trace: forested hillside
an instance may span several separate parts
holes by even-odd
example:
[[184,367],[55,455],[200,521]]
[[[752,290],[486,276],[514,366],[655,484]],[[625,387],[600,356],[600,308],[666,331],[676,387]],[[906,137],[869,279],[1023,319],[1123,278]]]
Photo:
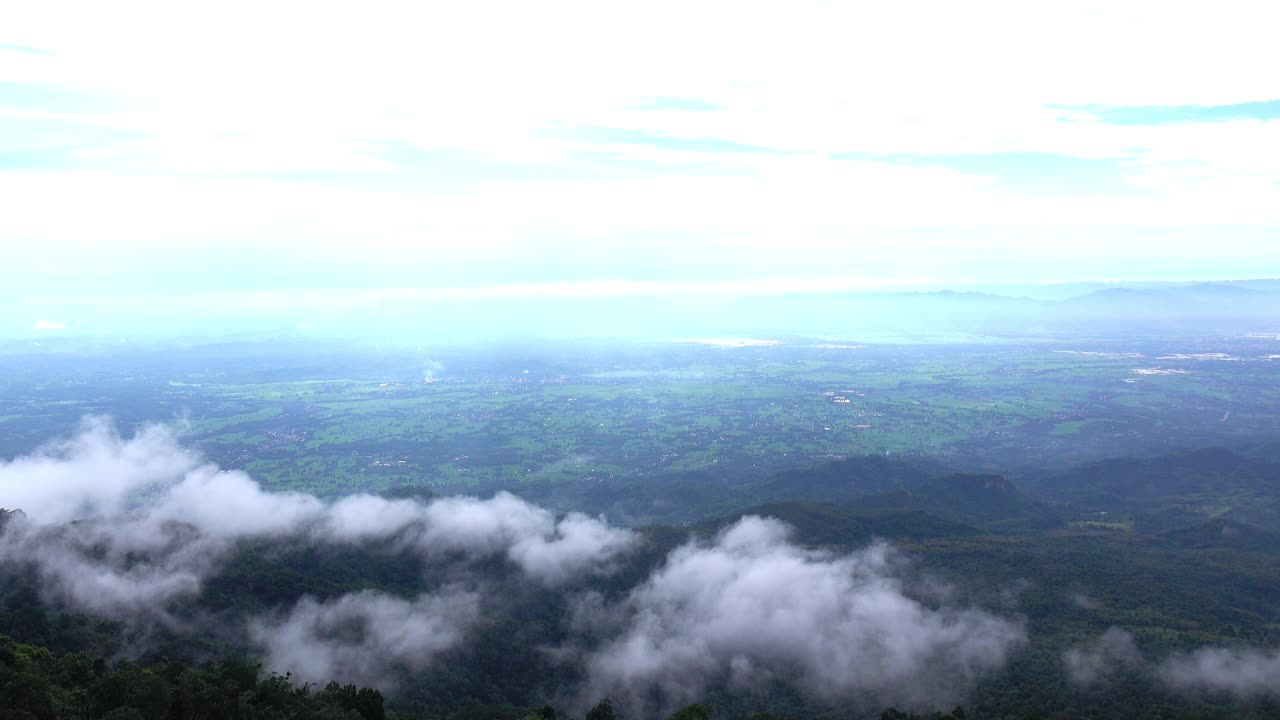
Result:
[[[1280,711],[1263,667],[1276,661],[1280,551],[1273,532],[1226,511],[1207,521],[1195,511],[1181,524],[1149,530],[1142,514],[1159,484],[1155,472],[1168,473],[1170,494],[1264,492],[1275,479],[1264,466],[1216,451],[1091,465],[1028,483],[1046,493],[1039,501],[1000,476],[956,475],[938,467],[857,458],[782,475],[708,501],[709,517],[689,525],[617,530],[580,515],[551,516],[508,495],[486,500],[443,498],[414,486],[323,510],[330,518],[352,518],[358,501],[378,510],[383,522],[358,529],[359,541],[339,541],[305,525],[266,534],[213,535],[232,518],[216,514],[167,536],[169,545],[124,551],[122,531],[90,522],[36,527],[26,513],[5,513],[0,538],[31,550],[31,537],[61,551],[5,556],[0,594],[0,634],[5,635],[3,691],[15,717],[168,717],[381,717],[468,718],[519,718],[532,711],[580,718],[606,698],[617,717],[664,717],[691,703],[705,704],[716,719],[767,714],[797,718],[876,717],[890,704],[926,715],[963,704],[968,717],[1268,717]],[[508,522],[519,514],[560,525],[546,541],[492,552],[461,544],[436,552],[418,543],[457,542],[435,531],[436,512]],[[154,582],[178,572],[197,572],[198,585],[172,594],[106,598],[105,579]],[[1107,511],[1068,498],[1115,468],[1153,470],[1111,487],[1121,501]],[[617,554],[586,567],[565,553],[579,531],[617,545]],[[824,586],[881,607],[873,612],[812,595]],[[887,634],[880,636],[839,624],[869,611]],[[795,615],[784,621],[737,602],[786,603]],[[865,644],[846,660],[824,660],[823,632],[832,633],[830,652]],[[718,515],[714,509],[738,501],[776,498]],[[902,676],[883,664],[900,652],[908,664]],[[100,574],[88,596],[75,583],[86,573]],[[1228,679],[1231,672],[1253,672],[1260,684]],[[234,513],[211,487],[205,502]],[[657,663],[632,666],[639,646]],[[756,587],[752,575],[769,567],[769,585]],[[191,552],[214,553],[192,566],[183,557]],[[745,675],[735,668],[744,661],[759,669]],[[1206,457],[1220,461],[1202,476]]]

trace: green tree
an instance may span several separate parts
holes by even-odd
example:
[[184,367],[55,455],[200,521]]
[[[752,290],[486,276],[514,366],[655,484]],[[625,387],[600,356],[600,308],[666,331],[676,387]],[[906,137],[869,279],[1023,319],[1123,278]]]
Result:
[[610,700],[604,699],[588,711],[584,720],[615,720],[616,716]]
[[698,704],[693,704],[684,707],[676,711],[668,720],[710,720],[711,716],[711,709],[705,706]]
[[50,695],[50,685],[43,677],[27,672],[16,672],[0,666],[0,698],[4,699],[3,707],[9,710],[25,712],[37,720],[52,720],[55,716]]
[[146,720],[142,712],[132,707],[119,707],[102,716],[99,720]]
[[549,705],[545,705],[530,712],[525,718],[525,720],[556,720],[557,714],[554,708]]
[[96,715],[104,715],[114,709],[124,707],[136,708],[146,720],[163,720],[167,717],[171,702],[171,688],[164,679],[150,670],[130,663],[121,663],[115,670],[98,679],[91,692],[92,699],[91,703]]

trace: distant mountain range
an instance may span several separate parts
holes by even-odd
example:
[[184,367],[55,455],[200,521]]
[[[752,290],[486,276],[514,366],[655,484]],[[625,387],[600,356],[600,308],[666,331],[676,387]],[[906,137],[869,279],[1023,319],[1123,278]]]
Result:
[[[728,295],[544,296],[453,301],[403,298],[310,310],[304,302],[279,306],[251,302],[252,313],[239,315],[222,300],[189,298],[180,303],[122,298],[109,305],[74,303],[61,311],[55,303],[33,307],[0,305],[0,339],[38,338],[45,348],[76,338],[184,339],[194,341],[214,338],[315,340],[320,338],[415,343],[430,339],[461,343],[510,337],[664,339],[685,337],[860,338],[890,342],[901,335],[955,333],[983,336],[1023,336],[1039,334],[1110,335],[1125,336],[1280,331],[1280,280],[1246,280],[1227,282],[1175,283],[1077,283],[1061,285],[989,285],[929,291],[802,293],[736,297]],[[63,316],[77,318],[73,324],[48,321]]]
[[1109,527],[1159,537],[1181,546],[1256,546],[1272,534],[1280,534],[1280,464],[1265,457],[1221,448],[1204,448],[1151,457],[1125,457],[1083,464],[1060,471],[1032,473],[1020,478],[1017,485],[1002,475],[957,473],[937,461],[861,456],[783,472],[759,480],[741,481],[699,473],[627,483],[570,483],[522,488],[521,493],[538,502],[605,513],[612,519],[639,525],[687,523],[697,527],[714,527],[746,514],[773,515],[796,526],[806,541],[821,544],[863,541],[876,537],[919,539],[972,534],[1037,532],[1074,523],[1083,527]]
[[855,336],[867,333],[968,333],[985,336],[1022,336],[1044,334],[1066,334],[1085,337],[1106,336],[1127,337],[1197,335],[1209,333],[1280,332],[1280,280],[1142,286],[1076,285],[1073,293],[1055,298],[990,292],[945,290],[920,292],[819,294],[749,298],[717,304],[712,316],[690,318],[719,326],[750,317],[750,325],[740,324],[735,328],[745,334],[771,332],[798,335]]

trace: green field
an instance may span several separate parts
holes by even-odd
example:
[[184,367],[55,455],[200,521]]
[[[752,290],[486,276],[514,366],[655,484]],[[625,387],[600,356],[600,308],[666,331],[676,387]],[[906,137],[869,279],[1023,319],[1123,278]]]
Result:
[[[30,384],[9,383],[0,406],[0,441],[9,456],[25,452],[49,437],[68,433],[83,414],[110,414],[126,425],[147,421],[186,422],[185,438],[222,466],[245,469],[269,486],[333,493],[406,484],[518,485],[526,482],[597,481],[696,472],[763,474],[776,469],[858,454],[924,455],[975,468],[1076,461],[1170,447],[1177,443],[1234,444],[1276,433],[1280,392],[1280,364],[1266,358],[1267,349],[1238,340],[1176,347],[1124,347],[1078,352],[1076,342],[973,346],[873,346],[831,349],[802,343],[740,349],[637,344],[583,354],[531,354],[517,363],[471,369],[465,354],[429,382],[416,373],[417,358],[347,359],[339,375],[278,366],[268,359],[233,366],[151,368],[94,379],[94,391],[85,399],[84,380],[26,368]],[[1163,358],[1175,351],[1190,354],[1213,350],[1241,360]]]

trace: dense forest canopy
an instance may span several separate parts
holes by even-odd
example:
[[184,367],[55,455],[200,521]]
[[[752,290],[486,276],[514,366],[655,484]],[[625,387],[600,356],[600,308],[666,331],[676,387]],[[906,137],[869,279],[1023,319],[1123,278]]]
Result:
[[[619,717],[662,717],[701,703],[719,718],[768,713],[797,717],[878,716],[888,705],[926,716],[962,704],[969,717],[1076,717],[1117,710],[1178,716],[1265,716],[1275,711],[1276,583],[1280,581],[1280,529],[1266,503],[1280,474],[1267,457],[1217,449],[1097,463],[1025,476],[1029,494],[1001,475],[957,473],[936,460],[856,457],[742,482],[708,485],[698,476],[651,491],[680,503],[676,517],[702,514],[695,524],[625,527],[593,515],[547,509],[505,492],[489,496],[440,495],[421,485],[333,498],[266,490],[247,474],[212,467],[166,426],[149,426],[130,436],[98,418],[76,435],[0,466],[6,494],[22,507],[0,515],[4,588],[0,593],[0,634],[7,635],[5,692],[36,717],[99,716],[129,707],[147,717],[343,716],[390,712],[407,717],[516,717],[545,706],[571,718],[598,711],[603,699]],[[1118,498],[1098,509],[1100,484]]]

